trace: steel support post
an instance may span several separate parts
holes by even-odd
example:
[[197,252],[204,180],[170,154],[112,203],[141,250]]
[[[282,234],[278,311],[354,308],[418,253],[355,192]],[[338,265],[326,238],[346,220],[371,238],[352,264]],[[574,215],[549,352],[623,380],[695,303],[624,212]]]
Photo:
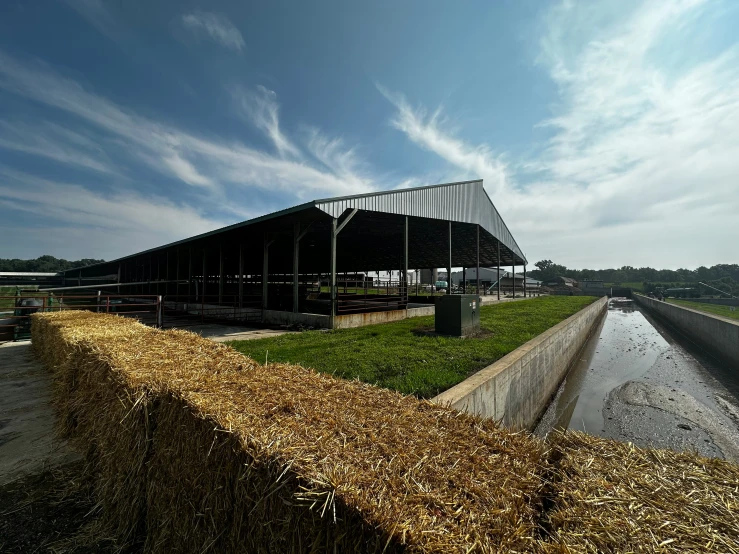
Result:
[[500,269],[501,258],[500,251],[500,240],[496,239],[497,241],[497,300],[500,301],[501,297]]
[[224,267],[225,269],[223,248],[221,244],[219,247],[219,278],[218,301],[220,306],[223,302],[223,297],[225,280]]
[[293,250],[293,312],[296,313],[299,311],[298,307],[299,301],[299,252],[300,230],[300,222],[294,223]]
[[175,288],[175,295],[176,299],[179,295],[180,281],[180,250],[178,247],[176,255],[176,264],[175,277],[176,281]]
[[479,224],[476,228],[476,288],[476,292],[477,296],[481,296],[480,285],[480,245],[479,228]]
[[332,218],[330,253],[330,294],[331,326],[333,329],[335,315],[337,310],[336,272],[337,258],[336,252],[337,246],[337,218]]
[[169,251],[167,251],[166,254],[166,265],[165,278],[166,280],[164,288],[165,293],[164,296],[166,297],[168,294],[169,290],[170,272],[170,268]]
[[244,261],[243,244],[239,244],[239,265],[238,288],[238,306],[240,309],[243,308],[243,289],[244,265]]
[[268,309],[268,280],[269,276],[268,269],[268,259],[269,247],[270,243],[267,236],[265,234],[264,241],[263,261],[262,282],[262,305],[263,309]]
[[207,275],[207,252],[206,248],[203,248],[202,273],[202,283],[201,298],[204,304],[204,298],[206,293]]
[[452,223],[450,220],[448,223],[448,254],[447,277],[447,289],[446,293],[451,295],[451,278],[452,256]]
[[524,298],[527,297],[527,293],[526,274],[526,265],[524,265],[523,270],[523,294]]
[[466,294],[466,267],[463,266],[462,271],[462,290],[463,294]]
[[192,248],[189,248],[188,274],[188,287],[187,294],[188,302],[192,294],[192,273],[193,269],[192,258]]
[[512,269],[513,297],[514,298],[516,297],[515,290],[515,260],[512,264]]
[[403,279],[405,287],[404,299],[406,304],[406,308],[407,310],[408,298],[409,294],[408,287],[408,270],[409,258],[408,254],[409,232],[409,220],[408,216],[405,216],[404,237],[404,258]]

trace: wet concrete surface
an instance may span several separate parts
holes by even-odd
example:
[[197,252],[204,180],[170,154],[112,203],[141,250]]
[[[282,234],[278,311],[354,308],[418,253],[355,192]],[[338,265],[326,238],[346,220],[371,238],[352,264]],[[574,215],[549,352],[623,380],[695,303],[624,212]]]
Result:
[[536,435],[544,436],[554,427],[582,430],[595,435],[631,442],[637,445],[678,450],[694,450],[704,455],[739,461],[739,373],[712,358],[644,312],[630,300],[613,298],[610,302],[607,314],[589,341],[535,430]]
[[51,404],[51,374],[30,354],[30,341],[0,344],[0,486],[26,475],[46,470],[78,459],[78,455],[69,449],[65,443],[56,439],[53,432],[54,414]]

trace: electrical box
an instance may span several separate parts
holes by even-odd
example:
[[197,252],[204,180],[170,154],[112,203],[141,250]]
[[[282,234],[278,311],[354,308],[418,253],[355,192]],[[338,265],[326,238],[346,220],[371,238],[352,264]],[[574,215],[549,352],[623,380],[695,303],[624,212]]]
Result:
[[475,294],[454,294],[437,297],[435,307],[435,330],[437,334],[462,337],[476,333],[480,330],[480,314],[481,298]]

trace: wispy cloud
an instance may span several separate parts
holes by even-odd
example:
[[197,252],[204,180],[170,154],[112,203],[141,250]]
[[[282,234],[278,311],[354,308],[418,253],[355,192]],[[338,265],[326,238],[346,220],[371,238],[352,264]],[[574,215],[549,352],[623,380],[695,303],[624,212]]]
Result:
[[43,157],[65,164],[78,166],[84,168],[106,173],[110,173],[114,171],[107,157],[100,147],[86,137],[52,123],[30,124],[17,121],[0,121],[0,148],[6,149]]
[[[45,237],[33,236],[34,226],[27,227],[22,233],[13,232],[18,239],[18,245],[13,245],[21,256],[39,255],[49,251],[41,249],[53,242],[58,242],[55,252],[69,251],[71,245],[64,242],[75,238],[83,240],[86,250],[97,257],[108,258],[148,248],[220,227],[228,223],[221,219],[208,217],[192,207],[157,196],[144,196],[129,190],[106,194],[78,184],[48,180],[0,166],[0,204],[18,213],[27,213],[31,218],[43,214]],[[55,226],[53,237],[49,234],[49,228]],[[79,246],[75,246],[74,251],[79,255]]]
[[702,49],[710,30],[703,19],[713,10],[725,10],[720,4],[695,0],[642,2],[628,10],[622,3],[586,3],[564,2],[545,13],[538,63],[557,86],[559,94],[552,116],[539,124],[551,130],[551,137],[537,156],[514,159],[510,152],[502,159],[489,144],[473,144],[448,131],[439,111],[430,113],[422,107],[412,108],[404,98],[380,89],[397,108],[391,123],[419,146],[436,154],[461,170],[501,184],[491,196],[524,247],[534,260],[540,257],[556,258],[571,265],[628,264],[673,265],[675,245],[679,243],[684,265],[723,262],[739,237],[737,179],[739,164],[739,47],[731,44],[718,51]]
[[186,28],[196,32],[204,32],[212,39],[225,47],[236,51],[240,51],[245,47],[245,43],[239,30],[223,15],[207,12],[196,11],[182,16],[182,23]]
[[237,106],[237,110],[242,114],[258,128],[265,132],[274,145],[281,157],[291,156],[300,157],[299,149],[280,131],[279,116],[279,108],[276,93],[259,84],[255,90],[236,88],[231,91]]
[[451,164],[464,171],[464,177],[474,177],[483,178],[488,189],[493,192],[500,191],[505,187],[507,178],[507,168],[505,162],[487,145],[472,146],[443,128],[445,121],[440,107],[430,115],[424,106],[412,107],[402,94],[392,92],[378,84],[377,89],[398,109],[390,121],[393,126],[407,135],[409,139],[424,149],[435,153]]
[[260,99],[261,104],[251,110],[255,115],[255,123],[276,143],[278,155],[267,153],[238,142],[202,136],[139,115],[83,88],[78,82],[61,76],[43,65],[22,63],[0,51],[0,88],[69,113],[125,144],[127,153],[136,157],[158,172],[222,197],[228,187],[257,187],[272,191],[279,190],[301,199],[314,195],[348,194],[368,191],[375,187],[370,172],[357,173],[345,162],[353,156],[351,149],[342,152],[334,141],[331,154],[336,172],[331,164],[307,162],[301,159],[297,146],[283,135],[278,125],[276,97],[265,89],[252,93],[249,99]]

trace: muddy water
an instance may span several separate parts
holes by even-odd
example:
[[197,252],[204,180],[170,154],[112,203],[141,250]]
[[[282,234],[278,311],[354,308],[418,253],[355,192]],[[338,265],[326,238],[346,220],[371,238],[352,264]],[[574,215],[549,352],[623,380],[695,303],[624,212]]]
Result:
[[631,300],[615,298],[610,300],[606,316],[580,355],[534,432],[542,437],[555,427],[582,430],[591,434],[632,442],[637,445],[680,450],[696,450],[705,455],[721,457],[739,461],[739,378],[736,369],[725,367],[641,311]]

